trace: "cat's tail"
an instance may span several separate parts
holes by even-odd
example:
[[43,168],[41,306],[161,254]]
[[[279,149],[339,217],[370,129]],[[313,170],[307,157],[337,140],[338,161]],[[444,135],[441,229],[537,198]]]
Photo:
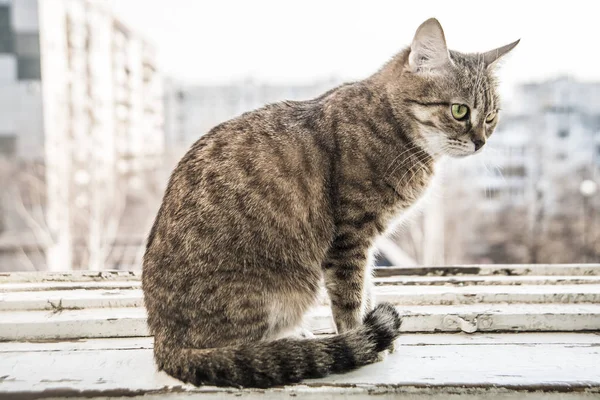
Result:
[[342,334],[323,338],[301,340],[283,339],[222,348],[202,349],[183,348],[169,353],[164,359],[157,359],[160,369],[183,381],[197,385],[206,385],[265,388],[299,382],[303,379],[323,377],[332,373],[345,372],[376,361],[380,352],[391,347],[394,340],[399,335],[400,317],[393,305],[384,302],[367,314],[362,326]]

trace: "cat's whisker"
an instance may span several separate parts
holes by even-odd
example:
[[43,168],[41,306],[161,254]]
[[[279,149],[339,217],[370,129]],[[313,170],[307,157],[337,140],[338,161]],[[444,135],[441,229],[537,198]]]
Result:
[[[420,150],[414,155],[417,159],[417,163],[422,161],[419,159],[427,154],[424,150]],[[393,175],[397,169],[404,166],[406,162],[410,162],[412,160],[408,159],[401,164],[395,167],[394,170],[387,176],[389,177],[393,176]],[[412,167],[412,165],[403,175],[398,182],[401,182],[405,175],[409,172]]]
[[396,156],[388,166],[384,172],[383,174],[385,178],[387,173],[393,164],[403,155],[415,149],[409,146],[407,146],[409,147]]
[[418,161],[414,164],[406,171],[405,172],[400,179],[399,178],[398,184],[400,184],[406,175],[416,166],[420,166],[420,164],[423,160],[420,158],[426,158],[426,157],[428,154],[424,151],[420,150],[422,151],[421,153],[417,153],[418,155],[416,156],[417,160]]
[[[404,163],[410,161],[410,159],[404,159],[406,160],[401,160],[401,164],[397,165],[390,173],[384,176],[384,179],[386,179],[393,175],[396,170],[400,167],[404,165]],[[422,148],[418,148],[414,154],[416,156],[425,152]],[[401,155],[405,154],[410,151],[414,151],[414,147],[401,153]],[[398,159],[398,157],[395,158]]]

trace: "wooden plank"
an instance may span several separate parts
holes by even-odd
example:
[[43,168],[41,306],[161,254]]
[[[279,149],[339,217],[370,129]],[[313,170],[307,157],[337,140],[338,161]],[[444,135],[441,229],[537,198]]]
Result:
[[479,265],[458,265],[436,266],[411,266],[405,267],[401,266],[381,268],[376,268],[376,276],[381,277],[386,277],[402,275],[439,276],[468,275],[486,276],[495,275],[515,276],[534,275],[538,276],[569,275],[587,276],[588,275],[600,275],[600,264],[483,264]]
[[54,272],[50,271],[38,272],[0,272],[0,283],[49,282],[76,282],[117,280],[116,281],[141,280],[141,270],[131,270],[125,271],[117,270],[105,270],[103,271],[74,271]]
[[[402,332],[470,332],[535,331],[577,331],[600,330],[600,304],[561,304],[537,305],[476,304],[452,306],[398,306],[398,310],[403,315]],[[47,340],[77,338],[148,336],[145,309],[133,308],[65,310],[59,312],[37,311],[0,312],[0,340]],[[326,306],[318,306],[306,315],[306,326],[316,334],[334,332],[330,308]]]
[[100,289],[105,290],[141,288],[141,282],[138,280],[127,280],[125,281],[87,281],[77,282],[63,281],[55,282],[9,283],[0,284],[0,293],[26,291],[55,291],[60,290],[67,291],[71,290]]
[[45,291],[20,291],[16,292],[0,293],[0,311],[11,311],[44,310],[53,311],[63,309],[108,308],[139,307],[143,307],[143,295],[141,289],[112,289],[108,290],[102,289],[93,290],[87,289],[77,289],[73,290]]
[[[479,285],[580,285],[591,284],[600,285],[600,276],[472,276],[459,276],[449,277],[427,276],[396,276],[392,277],[375,278],[374,283],[379,286],[392,285],[415,286],[437,286],[441,285],[452,286]],[[34,282],[14,282],[0,284],[0,293],[24,291],[51,291],[66,290],[99,289],[107,290],[140,288],[142,283],[138,280],[110,280],[106,281],[68,281]]]
[[[405,276],[443,276],[466,275],[489,276],[527,276],[531,275],[542,276],[600,276],[600,264],[480,264],[476,265],[423,266],[411,266],[381,267],[373,269],[376,277]],[[128,281],[141,279],[141,270],[135,269],[128,271],[116,270],[93,271],[37,272],[0,272],[0,283],[51,282]]]
[[[600,393],[600,375],[597,368],[600,363],[600,335],[584,334],[585,340],[574,340],[572,334],[565,338],[558,334],[540,334],[529,336],[529,344],[518,343],[520,335],[495,335],[486,342],[474,343],[472,335],[409,335],[398,341],[396,352],[383,361],[346,374],[335,375],[322,379],[306,381],[299,385],[263,390],[198,387],[184,384],[155,369],[151,348],[101,349],[99,345],[89,348],[65,348],[62,343],[31,344],[31,349],[23,348],[19,351],[5,351],[6,343],[0,343],[0,377],[0,398],[35,398],[51,394],[56,397],[91,398],[107,397],[186,398],[193,395],[211,398],[296,398],[307,399],[358,398],[372,393],[383,399],[401,398],[422,399],[434,394],[436,399],[458,399],[460,395],[517,395],[510,400],[527,399],[529,394],[542,394],[535,399],[552,399],[556,392],[561,392],[560,399],[597,398]],[[568,397],[569,392],[584,397]],[[427,337],[427,343],[421,343],[422,337]]]
[[[467,345],[471,346],[486,345],[504,346],[508,344],[515,345],[535,345],[541,342],[548,344],[578,346],[596,346],[600,338],[600,334],[567,332],[558,333],[522,332],[517,334],[505,333],[484,333],[476,334],[454,333],[404,333],[397,340],[397,345],[408,346],[437,345]],[[56,340],[31,342],[13,341],[0,342],[0,353],[11,352],[73,351],[104,350],[153,349],[154,337],[125,337],[123,338],[101,338],[77,339],[60,341]]]
[[600,276],[499,276],[457,276],[448,277],[426,276],[421,277],[405,276],[399,276],[376,278],[374,280],[375,285],[455,285],[459,286],[468,285],[550,285],[577,284],[600,284]]
[[582,303],[600,304],[600,285],[568,285],[497,285],[435,286],[403,286],[399,285],[377,286],[375,291],[377,302],[387,301],[399,305],[443,305],[511,303],[536,304],[565,303],[575,304]]
[[[576,304],[585,303],[600,304],[600,285],[509,285],[439,286],[408,286],[392,285],[390,286],[376,286],[375,291],[377,301],[381,302],[385,301],[400,305],[439,305],[495,303],[522,303],[533,304],[566,303]],[[141,289],[73,289],[75,290],[21,291],[0,293],[0,311],[47,310],[97,308],[143,307],[143,297]],[[328,303],[327,297],[323,294],[320,304]]]
[[0,340],[52,340],[76,338],[148,336],[148,332],[146,324],[146,314],[144,308],[118,308],[112,309],[65,310],[60,312],[36,311],[14,312],[0,312]]

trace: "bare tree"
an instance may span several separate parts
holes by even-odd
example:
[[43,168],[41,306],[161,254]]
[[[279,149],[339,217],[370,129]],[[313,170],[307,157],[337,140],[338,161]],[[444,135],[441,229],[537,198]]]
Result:
[[[56,245],[57,232],[53,232],[47,222],[48,218],[46,172],[43,163],[17,161],[11,162],[4,161],[0,165],[0,178],[5,189],[0,195],[4,220],[9,217],[21,224],[21,229],[4,232],[3,237],[8,238],[12,248],[12,253],[16,254],[15,265],[22,269],[46,269],[52,255],[48,250]],[[70,251],[75,268],[101,270],[111,265],[109,258],[114,252],[122,226],[121,222],[128,206],[128,189],[127,180],[107,194],[100,185],[89,182],[71,189],[71,197],[61,206],[69,208],[69,220],[67,224],[72,241]],[[144,240],[140,239],[136,246],[136,253],[139,259]],[[147,203],[154,204],[158,200],[148,194]],[[145,230],[149,223],[142,219],[139,228]],[[145,204],[139,201],[132,206],[143,208]],[[39,254],[33,254],[36,247]],[[61,268],[70,269],[67,264]]]

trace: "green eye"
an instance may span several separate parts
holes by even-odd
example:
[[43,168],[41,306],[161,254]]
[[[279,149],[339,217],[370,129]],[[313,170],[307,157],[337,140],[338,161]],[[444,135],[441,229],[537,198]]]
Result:
[[468,114],[469,109],[468,106],[461,104],[452,104],[451,109],[452,114],[455,119],[461,121],[459,120],[464,120]]
[[496,117],[497,113],[496,111],[492,111],[486,118],[486,123],[491,123]]

